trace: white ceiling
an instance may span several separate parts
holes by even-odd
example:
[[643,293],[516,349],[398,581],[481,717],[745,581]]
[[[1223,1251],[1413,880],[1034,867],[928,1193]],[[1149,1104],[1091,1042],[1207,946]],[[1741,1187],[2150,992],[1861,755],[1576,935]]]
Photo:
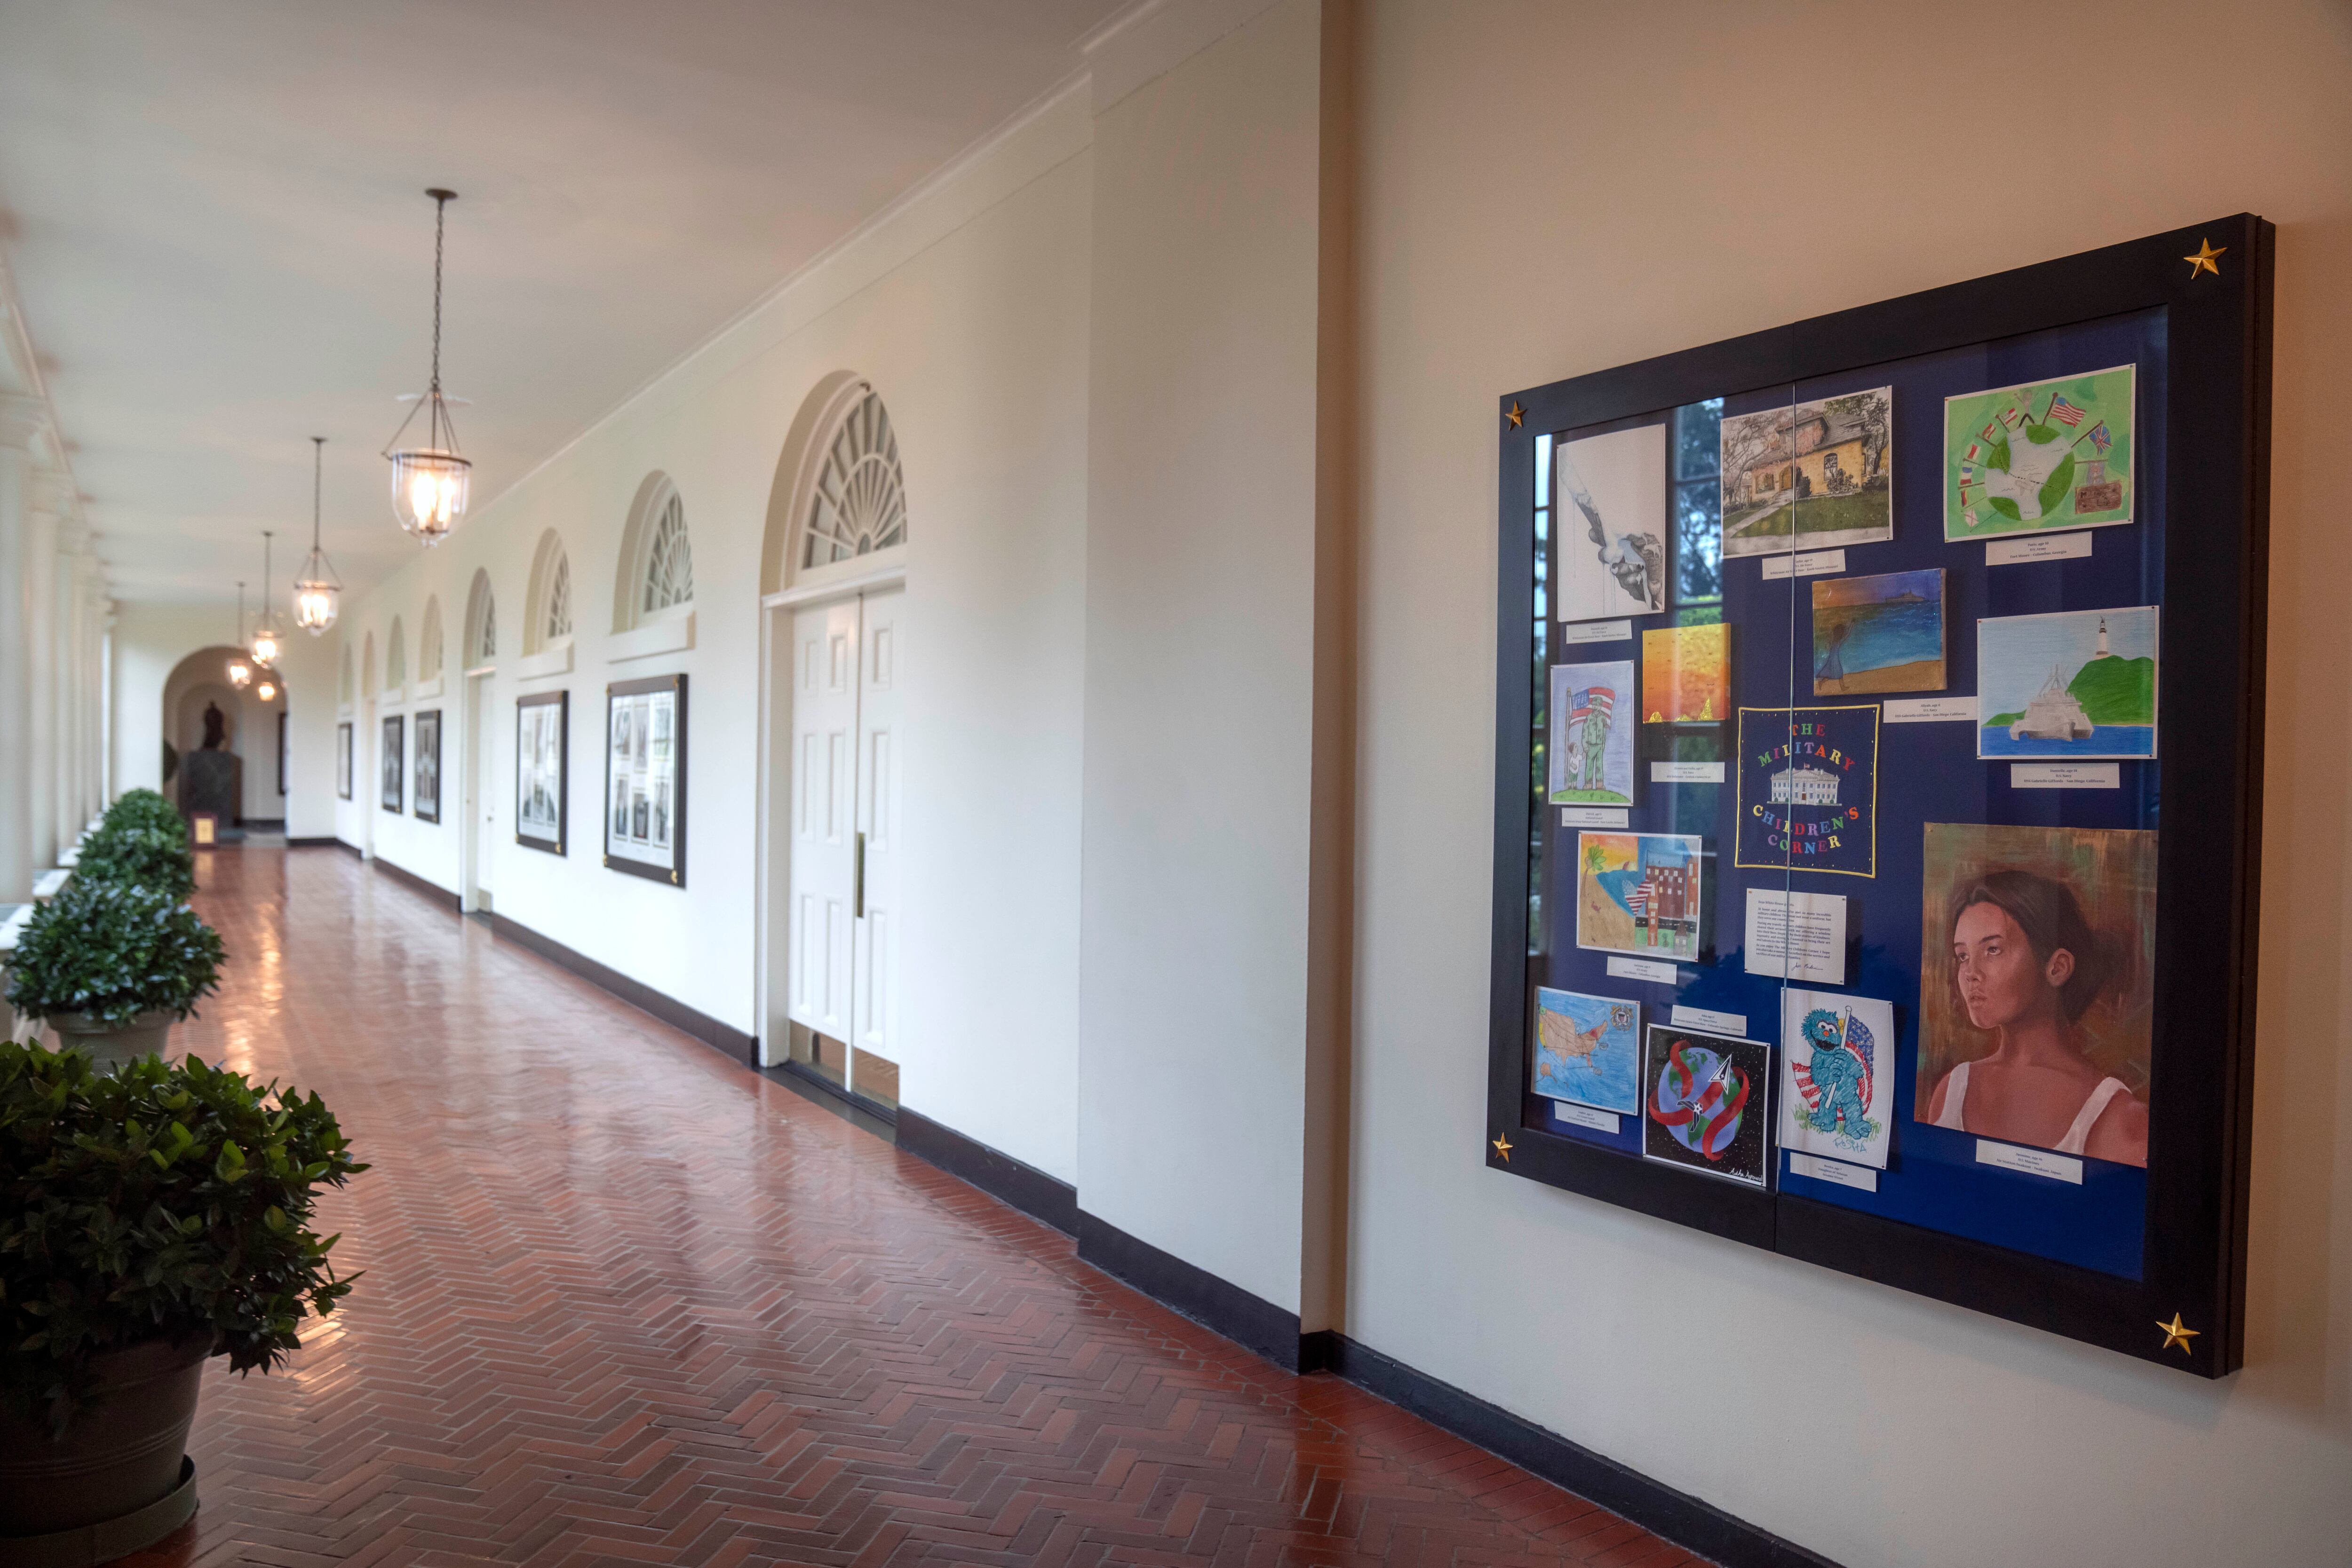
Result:
[[391,520],[382,449],[427,374],[433,184],[461,193],[450,208],[444,368],[482,505],[791,272],[1076,68],[1079,39],[1124,6],[1123,0],[382,0],[362,5],[274,0],[6,0],[0,7],[0,232],[113,591],[120,600],[225,601],[260,571],[260,528],[278,528],[278,585],[309,543],[310,435],[326,434],[325,542],[348,588],[365,584],[415,549]]

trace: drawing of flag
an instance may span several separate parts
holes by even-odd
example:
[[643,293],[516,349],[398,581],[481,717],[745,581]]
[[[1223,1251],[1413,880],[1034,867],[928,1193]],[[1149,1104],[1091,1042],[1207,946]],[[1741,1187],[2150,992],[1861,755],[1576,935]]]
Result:
[[2085,415],[2085,411],[2073,404],[2062,396],[2054,396],[2046,417],[2071,427],[2078,426]]
[[1862,1074],[1858,1087],[1861,1099],[1865,1106],[1873,1103],[1874,1076],[1874,1039],[1869,1028],[1849,1009],[1846,1018],[1844,1048],[1853,1053],[1861,1061]]
[[2000,439],[2001,429],[2000,421],[1989,422],[1980,433],[1981,439],[1987,442],[1992,442]]
[[2112,439],[2105,423],[2102,422],[2088,433],[2086,439],[2090,441],[2097,451],[2104,455],[2111,448]]
[[1981,525],[1978,513],[1970,509],[1964,509],[1963,514],[1964,528],[1974,528]]
[[2027,422],[2028,415],[2014,408],[2004,412],[2000,417],[2002,423],[2009,428],[2015,429]]
[[2082,460],[2079,469],[2078,483],[2086,485],[2103,482],[2105,478],[2105,462],[2099,459]]
[[1972,443],[1966,453],[1966,459],[1972,462],[1980,456],[1981,443]]
[[1959,484],[1963,488],[1976,481],[1976,471],[1972,464],[1964,462],[1960,466],[1960,476]]

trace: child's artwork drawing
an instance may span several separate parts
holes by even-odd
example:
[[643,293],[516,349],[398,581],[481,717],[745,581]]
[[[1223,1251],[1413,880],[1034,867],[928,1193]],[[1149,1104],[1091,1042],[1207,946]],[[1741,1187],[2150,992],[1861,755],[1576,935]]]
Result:
[[2126,365],[2084,374],[1948,398],[1945,403],[1944,510],[1947,542],[2019,533],[2124,524],[2131,522],[2136,368]]
[[2157,756],[2156,719],[2158,674],[2158,608],[2148,606],[1979,620],[1979,758],[2139,758]]
[[1551,671],[1549,751],[1550,802],[1566,804],[1631,805],[1633,800],[1635,702],[1633,663],[1622,662],[1554,666]]
[[1717,723],[1727,717],[1729,700],[1728,657],[1730,625],[1719,623],[1652,629],[1643,632],[1642,711],[1644,723]]
[[1664,608],[1666,508],[1666,427],[1662,423],[1562,442],[1557,447],[1556,559],[1559,568],[1553,588],[1559,620],[1567,622],[1644,613]]
[[1531,1084],[1535,1094],[1624,1114],[1639,1111],[1639,1005],[1633,1002],[1538,987],[1537,1043]]
[[1811,585],[1812,692],[1815,696],[1944,690],[1946,684],[1945,572],[1937,569],[1863,577],[1815,579]]
[[1770,1047],[1766,1043],[1654,1025],[1648,1027],[1643,1078],[1645,1091],[1643,1150],[1644,1157],[1758,1187],[1769,1185]]
[[1782,1061],[1780,1141],[1783,1147],[1884,1169],[1887,1164],[1893,1103],[1895,1033],[1893,1006],[1888,1001],[1791,988],[1782,992]]
[[1702,910],[1702,840],[1699,836],[1586,831],[1579,834],[1577,941],[1580,948],[1691,961],[1697,956]]
[[1879,542],[1892,538],[1892,388],[1882,388],[1723,418],[1719,434],[1722,491],[1722,553],[1728,558]]

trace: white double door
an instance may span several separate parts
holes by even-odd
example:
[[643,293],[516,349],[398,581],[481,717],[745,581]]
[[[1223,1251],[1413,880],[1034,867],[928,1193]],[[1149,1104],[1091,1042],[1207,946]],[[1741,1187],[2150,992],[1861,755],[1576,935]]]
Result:
[[788,1012],[793,1021],[889,1061],[898,1061],[896,994],[902,910],[898,898],[899,701],[897,686],[903,591],[893,589],[799,612],[793,618],[793,664]]

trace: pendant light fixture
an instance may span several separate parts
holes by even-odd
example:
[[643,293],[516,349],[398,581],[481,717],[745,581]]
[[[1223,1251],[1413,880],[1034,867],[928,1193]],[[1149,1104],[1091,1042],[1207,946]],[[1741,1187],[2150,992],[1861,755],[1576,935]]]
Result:
[[241,651],[245,637],[245,619],[244,596],[246,584],[241,580],[237,584],[238,606],[235,645],[239,649],[227,662],[226,673],[232,687],[241,690],[251,681],[253,671]]
[[265,677],[257,687],[256,695],[259,701],[265,704],[274,702],[278,691],[272,681]]
[[314,437],[314,509],[313,546],[294,585],[295,624],[316,637],[334,624],[339,612],[340,583],[321,549],[320,539],[323,437]]
[[[467,503],[470,465],[461,455],[441,387],[440,364],[444,229],[446,204],[457,193],[435,187],[425,193],[436,202],[432,365],[428,389],[409,413],[383,454],[393,465],[392,488],[394,513],[404,530],[419,537],[426,547],[436,544],[463,517]],[[403,449],[399,443],[418,411],[426,412],[428,423],[423,445]]]
[[271,530],[263,530],[265,544],[265,583],[263,606],[258,613],[247,651],[255,664],[265,672],[273,665],[281,650],[281,639],[269,606],[270,555]]

